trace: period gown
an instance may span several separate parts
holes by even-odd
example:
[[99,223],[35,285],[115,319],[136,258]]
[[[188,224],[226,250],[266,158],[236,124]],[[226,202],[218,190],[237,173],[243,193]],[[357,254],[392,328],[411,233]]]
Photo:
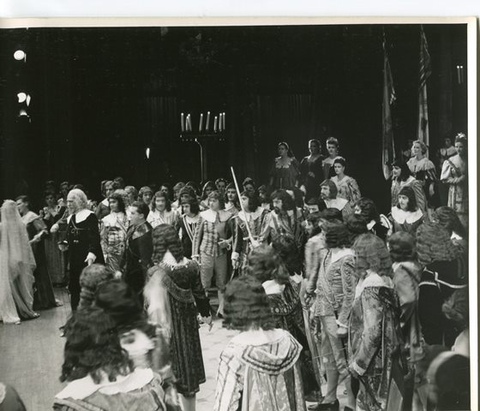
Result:
[[48,270],[44,239],[48,234],[47,227],[43,220],[38,215],[31,211],[22,216],[22,220],[26,226],[29,239],[32,240],[34,236],[43,231],[45,232],[40,241],[32,244],[32,248],[36,263],[36,268],[34,272],[35,281],[34,304],[34,309],[45,309],[57,306],[57,302],[54,294],[52,282]]
[[298,178],[300,174],[300,166],[298,162],[295,158],[288,158],[287,164],[283,165],[281,162],[281,157],[274,158],[275,159],[270,172],[270,176],[273,178],[273,182],[272,187],[275,189],[282,189],[289,190],[293,189],[296,185]]
[[306,411],[306,407],[299,364],[298,362],[302,348],[299,342],[287,331],[280,328],[268,331],[259,330],[243,332],[233,338],[221,353],[217,376],[214,411]]
[[[308,202],[311,198],[315,199],[319,197],[320,193],[320,183],[324,180],[323,169],[323,160],[321,155],[312,160],[308,158],[311,156],[307,156],[302,159],[300,166],[300,181],[305,187],[306,191],[305,202]],[[308,174],[312,173],[313,175]]]
[[109,270],[114,273],[120,271],[121,263],[125,253],[126,247],[126,239],[128,227],[128,220],[126,214],[121,212],[117,213],[112,212],[101,220],[101,229],[100,233],[102,250],[104,255],[106,265]]
[[301,344],[303,349],[300,358],[301,371],[304,390],[306,394],[313,392],[319,388],[317,383],[308,340],[305,327],[302,305],[298,291],[299,285],[292,278],[287,284],[282,285],[273,280],[266,281],[262,285],[265,290],[276,328],[280,328],[287,331]]
[[467,164],[458,154],[444,161],[441,174],[441,181],[448,184],[448,196],[447,205],[455,210],[460,220],[464,226],[468,226],[468,191],[467,168]]
[[152,210],[154,211],[150,211],[147,217],[147,222],[154,228],[159,225],[163,224],[167,224],[175,226],[177,225],[179,216],[177,212],[173,211],[174,210],[168,211],[166,210],[162,212],[156,210]]
[[336,176],[332,177],[330,181],[333,181],[337,187],[338,192],[337,194],[337,198],[341,198],[346,199],[349,203],[352,208],[355,204],[361,197],[360,189],[356,180],[349,176],[345,176],[341,180]]
[[[358,282],[355,293],[355,297],[349,323],[348,343],[350,367],[361,377],[360,390],[357,396],[357,410],[367,410],[372,411],[385,410],[387,406],[387,399],[401,398],[401,393],[397,396],[389,395],[389,391],[396,391],[397,384],[391,384],[399,374],[403,378],[401,367],[400,355],[402,340],[399,321],[398,302],[394,289],[394,285],[391,278],[379,275],[368,270],[366,277]],[[393,408],[393,404],[389,404],[389,409],[401,409],[399,406]]]
[[[53,233],[51,232],[45,237],[44,241],[47,265],[48,270],[51,280],[54,285],[58,284],[63,286],[66,282],[66,268],[65,253],[59,250],[58,244],[63,238],[63,232],[58,231]],[[42,218],[49,229],[63,217],[67,207],[58,205],[54,208],[48,210],[48,213]]]
[[181,262],[177,262],[168,250],[163,260],[158,266],[152,267],[149,271],[149,278],[144,291],[145,301],[150,318],[155,317],[156,304],[162,289],[166,289],[168,293],[168,302],[170,307],[172,327],[170,344],[173,372],[177,380],[176,384],[179,393],[187,397],[194,396],[199,390],[199,385],[206,381],[205,371],[198,327],[197,314],[208,317],[211,309],[208,298],[200,280],[199,265],[194,261],[184,258]]

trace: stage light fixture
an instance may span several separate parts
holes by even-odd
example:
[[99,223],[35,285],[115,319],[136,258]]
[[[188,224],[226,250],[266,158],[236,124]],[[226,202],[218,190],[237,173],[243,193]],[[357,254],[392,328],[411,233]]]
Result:
[[147,147],[146,150],[146,158],[149,159],[150,157],[150,148]]
[[20,50],[16,50],[13,55],[15,59],[15,60],[19,61],[24,60],[26,63],[26,54],[23,50],[19,49]]
[[27,94],[24,92],[19,92],[17,95],[18,99],[18,103],[22,103],[26,102],[27,98]]
[[21,109],[19,112],[18,118],[19,117],[25,117],[29,118],[30,117],[25,109]]
[[27,107],[30,105],[31,97],[32,96],[28,95],[26,97],[26,103]]

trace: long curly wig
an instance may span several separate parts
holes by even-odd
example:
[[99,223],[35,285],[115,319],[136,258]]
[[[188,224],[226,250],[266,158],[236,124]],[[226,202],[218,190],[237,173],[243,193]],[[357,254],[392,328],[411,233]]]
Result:
[[119,191],[121,190],[117,190],[109,196],[108,201],[113,200],[117,201],[118,205],[118,209],[120,213],[121,212],[125,213],[126,205],[125,201],[125,197]]
[[371,199],[365,197],[361,197],[354,205],[360,209],[360,215],[366,219],[367,223],[373,220],[378,223],[380,221],[380,217],[375,204]]
[[437,261],[451,261],[460,256],[460,250],[454,247],[449,231],[444,227],[438,223],[432,222],[425,222],[418,228],[416,233],[417,241],[417,247],[418,259],[421,264],[425,266]]
[[148,323],[147,317],[138,299],[138,296],[132,288],[122,280],[116,279],[101,284],[98,288],[95,297],[95,305],[103,309],[112,318],[119,333],[126,332],[136,328],[141,330],[150,337],[155,337],[155,327]]
[[167,250],[171,253],[177,262],[183,261],[184,255],[183,247],[180,239],[174,227],[168,224],[162,224],[154,228],[152,235],[153,235],[153,249],[152,260],[156,265],[162,261]]
[[227,286],[225,293],[224,316],[224,326],[228,328],[243,331],[254,329],[273,330],[275,326],[271,312],[267,296],[262,285],[257,279],[249,275],[247,275],[231,281]]
[[115,381],[118,375],[127,375],[132,371],[133,367],[127,353],[122,349],[113,319],[99,307],[88,307],[83,310],[77,310],[65,325],[65,332],[66,342],[64,352],[64,361],[60,378],[61,382],[78,380],[90,375],[95,383],[99,384],[106,373],[109,381]]
[[446,228],[450,233],[455,232],[463,238],[467,238],[467,231],[461,222],[455,210],[450,207],[446,206],[441,206],[436,209],[433,214],[433,219],[437,221],[442,226]]
[[299,250],[294,238],[288,235],[280,235],[275,238],[272,243],[273,248],[280,258],[283,263],[287,269],[290,275],[301,274],[303,270],[303,265],[302,256]]
[[364,276],[367,269],[369,269],[381,276],[393,276],[392,267],[392,262],[387,248],[384,242],[377,236],[371,233],[367,233],[359,236],[353,245],[353,250],[355,251],[356,259],[356,268],[357,274],[360,278]]
[[281,284],[286,284],[289,280],[289,273],[285,266],[283,266],[281,258],[272,246],[262,245],[254,249],[253,249],[248,258],[247,273],[255,278],[262,283],[266,281],[274,279]]
[[80,282],[81,290],[79,309],[83,309],[84,308],[92,305],[95,299],[95,294],[99,286],[103,283],[113,279],[113,273],[105,266],[101,264],[93,264],[86,267],[82,270],[79,281]]
[[243,191],[240,196],[247,197],[248,199],[248,210],[246,211],[253,212],[257,210],[257,209],[261,204],[257,194],[255,192]]
[[282,205],[283,211],[294,210],[295,210],[296,207],[294,198],[285,190],[283,189],[276,189],[271,195],[271,200],[277,199],[282,201]]
[[351,245],[350,240],[350,234],[347,228],[346,224],[342,223],[329,222],[325,222],[322,226],[322,230],[325,234],[325,243],[328,248],[347,248]]
[[401,262],[412,261],[416,260],[417,255],[416,251],[416,247],[415,238],[411,234],[401,231],[395,233],[388,239],[388,243],[390,254],[392,261],[397,262]]

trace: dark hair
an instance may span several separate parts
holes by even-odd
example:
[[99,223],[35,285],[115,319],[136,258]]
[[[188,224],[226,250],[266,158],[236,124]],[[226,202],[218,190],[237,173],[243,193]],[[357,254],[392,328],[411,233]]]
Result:
[[402,195],[407,197],[408,199],[407,211],[412,212],[417,210],[418,208],[416,199],[415,194],[413,190],[410,186],[406,186],[402,187],[398,194],[397,199],[397,207],[400,208],[400,206],[398,202],[398,196]]
[[152,199],[151,206],[151,210],[154,211],[156,210],[155,200],[158,198],[164,198],[165,200],[166,207],[166,211],[171,211],[171,203],[169,198],[167,194],[163,192],[159,191],[157,191],[154,195]]
[[261,204],[259,199],[256,193],[254,192],[247,191],[243,191],[240,195],[248,198],[248,210],[246,211],[253,212],[257,210],[257,209]]
[[320,218],[327,221],[331,221],[336,220],[343,221],[343,215],[341,211],[336,208],[326,208],[320,212]]
[[145,219],[146,219],[150,211],[150,210],[147,204],[146,204],[142,201],[136,201],[130,206],[136,208],[139,214],[143,214]]
[[50,190],[46,190],[45,192],[44,190],[43,196],[44,200],[48,197],[53,196],[56,200],[56,193],[54,191]]
[[119,177],[115,177],[113,181],[118,185],[117,189],[118,188],[124,189],[125,185],[124,179],[122,177],[118,176]]
[[158,191],[162,191],[162,187],[165,187],[167,190],[167,196],[170,201],[171,201],[171,197],[169,197],[173,194],[171,186],[169,183],[161,183],[160,186],[160,190]]
[[95,299],[95,293],[100,285],[101,284],[112,279],[114,274],[105,266],[101,264],[93,264],[86,267],[81,272],[79,281],[81,288],[81,293],[80,297],[79,310],[92,305]]
[[26,203],[30,208],[30,200],[28,196],[26,195],[21,195],[17,197],[16,197],[15,201],[19,201],[19,200],[23,202],[24,203]]
[[410,234],[406,232],[400,231],[395,233],[388,239],[388,243],[390,252],[390,256],[393,262],[397,262],[412,261],[416,260],[416,249],[415,238]]
[[[301,274],[303,270],[303,263],[302,256],[296,243],[294,238],[289,235],[279,235],[273,240],[272,245],[273,248],[280,258],[282,262],[288,270],[289,275]],[[285,281],[277,281],[284,284],[289,280]]]
[[322,225],[322,229],[325,233],[325,243],[328,248],[344,248],[350,246],[350,239],[349,232],[345,223],[341,223],[327,222]]
[[133,369],[132,363],[129,359],[127,352],[122,349],[113,319],[99,307],[88,307],[82,310],[77,310],[67,322],[64,329],[66,340],[64,352],[64,361],[60,378],[61,382],[78,380],[90,375],[96,385],[102,381],[103,373],[107,375],[109,381],[115,381],[118,375],[128,375]]
[[167,250],[169,250],[177,262],[183,261],[184,253],[182,244],[177,232],[173,226],[168,224],[161,224],[153,229],[153,246],[152,261],[157,264],[161,262]]
[[321,148],[321,144],[319,140],[317,139],[310,139],[309,142],[309,144],[313,143],[317,145],[320,150]]
[[226,186],[227,182],[224,178],[218,178],[215,180],[215,184],[217,187],[218,183],[222,182],[225,183]]
[[287,150],[287,154],[289,156],[287,157],[294,158],[294,156],[293,152],[288,144],[289,143],[283,142],[279,142],[277,145],[277,150],[280,146],[284,146]]
[[271,312],[267,296],[261,283],[255,278],[249,275],[245,275],[239,278],[234,279],[227,285],[224,300],[224,315],[225,319],[223,323],[226,328],[245,331],[251,328],[255,329],[260,328],[264,330],[271,330],[275,328],[274,321]]
[[332,180],[328,179],[325,179],[320,185],[320,187],[326,186],[329,187],[330,193],[330,199],[332,199],[336,198],[338,193],[338,189],[336,185]]
[[397,179],[401,181],[405,181],[412,175],[411,171],[406,162],[405,162],[401,160],[397,160],[392,163],[392,167],[397,167],[401,169],[400,175]]
[[197,200],[196,194],[194,189],[190,186],[185,186],[181,188],[178,195],[179,198],[184,195],[188,195],[191,198]]
[[360,214],[367,222],[367,223],[373,220],[378,223],[379,221],[380,223],[380,217],[375,204],[371,199],[365,197],[361,197],[356,203],[355,206],[358,206],[360,209]]
[[190,187],[194,190],[195,194],[195,195],[199,195],[201,192],[202,191],[201,188],[198,183],[197,183],[193,181],[188,181],[185,185],[185,187]]
[[287,191],[283,189],[277,189],[272,193],[271,198],[272,200],[277,199],[282,201],[282,206],[284,211],[293,210],[295,210],[296,207],[295,202],[291,195],[287,193]]
[[212,199],[218,200],[219,201],[220,209],[222,209],[222,211],[225,207],[225,201],[224,196],[221,195],[219,191],[215,190],[208,195],[208,201]]
[[245,187],[247,185],[252,185],[255,189],[256,185],[253,179],[249,177],[246,177],[242,183],[242,187]]
[[345,222],[349,235],[349,245],[353,244],[355,240],[359,235],[364,234],[368,232],[367,223],[366,219],[361,215],[356,214],[352,214],[347,217]]
[[272,246],[262,245],[260,247],[254,248],[248,256],[247,273],[254,277],[262,283],[266,281],[274,279],[281,284],[286,284],[289,280],[289,274],[285,267],[282,267],[282,260],[278,253],[274,250]]
[[116,191],[109,196],[108,200],[116,200],[118,204],[119,211],[125,213],[125,205],[124,196]]
[[138,295],[130,286],[120,279],[115,279],[103,283],[99,285],[95,296],[95,304],[109,314],[113,320],[119,333],[127,332],[135,328],[142,330],[150,337],[155,336],[155,326],[148,324],[147,317],[139,300]]
[[202,189],[201,199],[204,200],[208,197],[207,196],[206,192],[207,188],[211,188],[213,190],[211,191],[216,191],[217,189],[214,183],[215,182],[208,180],[204,185]]
[[362,276],[368,268],[381,276],[392,276],[392,262],[387,248],[384,242],[377,236],[371,233],[367,233],[359,236],[354,242],[353,247],[356,257],[356,267],[357,275]]
[[320,225],[319,227],[319,223],[321,220],[321,213],[317,211],[317,212],[310,213],[307,217],[307,221],[314,227],[310,236],[311,237],[312,237],[318,234],[322,231]]
[[259,198],[260,196],[260,192],[263,191],[265,196],[265,201],[266,203],[270,203],[271,202],[271,198],[269,190],[268,191],[267,186],[263,185],[262,185],[257,188],[257,194]]
[[[195,197],[191,197],[187,200],[182,202],[181,206],[186,205],[186,204],[190,205],[190,211],[194,214],[198,214],[200,211],[199,205],[197,200]],[[183,211],[183,207],[182,207],[182,211]]]
[[336,163],[340,164],[344,167],[346,167],[346,162],[345,158],[344,158],[340,156],[339,156],[334,159],[333,164],[337,164]]
[[433,214],[433,217],[437,219],[439,224],[448,230],[450,234],[454,232],[464,238],[468,235],[466,229],[461,222],[455,210],[450,207],[445,206],[441,206],[436,209]]

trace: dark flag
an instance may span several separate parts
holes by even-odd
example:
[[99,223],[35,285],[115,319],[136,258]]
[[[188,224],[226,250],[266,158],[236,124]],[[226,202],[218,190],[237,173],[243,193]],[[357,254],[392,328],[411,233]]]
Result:
[[384,64],[383,72],[384,78],[383,99],[382,108],[382,121],[383,127],[382,140],[382,163],[383,173],[386,180],[390,178],[391,174],[390,165],[393,160],[395,160],[395,152],[391,106],[396,99],[391,70],[386,49],[386,45],[385,34],[383,40]]
[[418,122],[417,139],[429,146],[429,135],[428,112],[427,89],[427,80],[431,73],[431,64],[427,41],[423,30],[423,26],[421,26],[420,33],[420,50],[419,73],[419,109]]

